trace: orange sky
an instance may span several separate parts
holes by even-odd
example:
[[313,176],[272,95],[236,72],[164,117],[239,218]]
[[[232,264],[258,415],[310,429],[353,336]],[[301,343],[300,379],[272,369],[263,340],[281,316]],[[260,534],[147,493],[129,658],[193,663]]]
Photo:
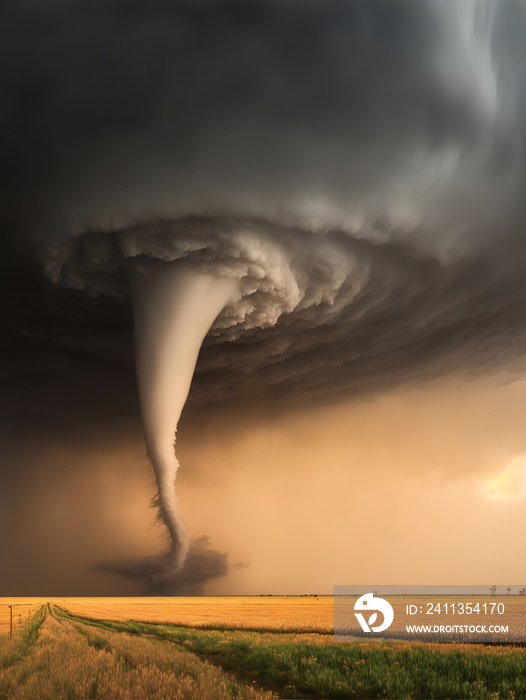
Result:
[[[526,381],[505,385],[502,378],[468,383],[457,380],[436,383],[376,399],[292,412],[288,416],[237,419],[224,413],[202,423],[181,426],[179,449],[179,500],[192,536],[208,535],[214,547],[229,554],[230,562],[248,564],[206,587],[207,594],[331,592],[334,584],[525,584],[526,568],[522,554],[526,529],[526,497],[504,499],[487,487],[489,480],[501,475],[514,459],[526,453],[526,434],[523,427]],[[163,547],[162,531],[151,527],[152,511],[146,507],[154,491],[138,423],[122,425],[109,435],[91,435],[89,451],[74,435],[60,445],[43,445],[31,455],[35,465],[30,479],[19,487],[25,495],[11,517],[15,532],[6,556],[14,563],[5,579],[8,594],[138,594],[136,585],[88,569],[95,561],[155,553]]]

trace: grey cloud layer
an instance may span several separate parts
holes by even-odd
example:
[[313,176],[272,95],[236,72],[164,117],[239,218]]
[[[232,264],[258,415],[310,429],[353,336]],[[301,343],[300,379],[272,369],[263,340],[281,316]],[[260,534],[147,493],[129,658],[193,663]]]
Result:
[[[524,81],[526,14],[523,2],[437,2],[259,2],[162,5],[51,6],[22,15],[10,8],[4,45],[12,67],[5,120],[12,133],[4,149],[16,167],[10,185],[14,208],[51,280],[72,288],[126,298],[126,271],[148,259],[192,259],[195,265],[240,279],[242,298],[220,316],[205,344],[191,401],[265,391],[275,399],[368,389],[460,368],[501,365],[524,354],[526,285],[523,273]],[[11,39],[22,29],[27,38],[21,45]]]
[[495,70],[490,32],[511,21],[510,3],[493,19],[498,3],[476,0],[463,2],[273,2],[83,5],[48,5],[6,19],[3,49],[13,72],[6,84],[6,121],[11,130],[6,149],[17,165],[18,198],[38,206],[34,228],[47,235],[61,229],[78,234],[90,227],[115,228],[158,217],[174,219],[182,215],[224,214],[252,216],[319,229],[341,226],[355,233],[382,216],[388,227],[415,227],[452,174],[469,195],[474,168],[481,188],[492,163],[517,141],[509,120],[517,102],[516,79],[519,45],[513,41]]

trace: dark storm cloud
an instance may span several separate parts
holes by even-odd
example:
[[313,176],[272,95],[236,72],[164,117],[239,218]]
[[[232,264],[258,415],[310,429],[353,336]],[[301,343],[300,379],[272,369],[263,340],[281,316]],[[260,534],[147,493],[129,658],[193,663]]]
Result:
[[263,392],[278,401],[349,391],[375,390],[403,381],[416,381],[447,371],[505,364],[523,356],[526,288],[522,271],[524,209],[521,199],[524,181],[524,5],[520,2],[437,2],[284,2],[3,5],[2,149],[6,221],[26,242],[52,281],[78,291],[46,287],[39,301],[27,300],[27,318],[12,324],[9,371],[17,378],[42,372],[73,373],[101,362],[114,377],[113,367],[127,367],[120,387],[131,381],[130,330],[127,272],[150,258],[165,260],[190,259],[199,267],[238,278],[242,289],[241,300],[218,319],[203,348],[190,401],[198,403]]
[[[373,136],[391,151],[400,150],[392,134],[413,132],[413,138],[469,133],[474,115],[451,99],[426,88],[422,61],[430,63],[438,41],[431,14],[422,3],[321,3],[233,2],[161,4],[114,3],[4,7],[3,38],[4,65],[9,67],[4,83],[4,122],[9,132],[4,146],[12,169],[7,178],[20,197],[62,221],[83,227],[101,217],[130,216],[130,189],[146,213],[157,215],[167,199],[193,198],[193,188],[204,207],[203,195],[221,197],[240,185],[278,190],[286,182],[288,198],[292,174],[298,194],[308,185],[318,188],[320,166],[332,178],[326,185],[341,191],[339,144],[332,134],[344,132],[354,147],[354,157],[367,155],[366,141]],[[387,96],[391,111],[389,118],[370,120],[371,110],[382,108]],[[275,183],[277,164],[283,172]]]
[[[526,348],[526,279],[523,271],[524,243],[526,12],[523,0],[319,0],[247,2],[3,3],[0,12],[0,166],[2,362],[3,397],[0,405],[6,508],[2,513],[7,532],[36,473],[49,474],[48,444],[63,445],[67,433],[80,450],[100,428],[107,437],[138,408],[132,353],[132,318],[128,284],[130,270],[152,269],[151,261],[187,261],[193,269],[235,278],[240,296],[219,315],[204,343],[189,400],[199,411],[199,431],[203,430],[203,406],[249,396],[282,405],[368,393],[453,372],[481,372],[522,363]],[[212,549],[206,538],[194,543],[182,570],[160,581],[168,555],[132,561],[110,561],[96,568],[158,593],[193,592],[230,571],[226,554]],[[23,509],[20,531],[36,515]],[[17,561],[17,546],[8,541],[11,561]]]

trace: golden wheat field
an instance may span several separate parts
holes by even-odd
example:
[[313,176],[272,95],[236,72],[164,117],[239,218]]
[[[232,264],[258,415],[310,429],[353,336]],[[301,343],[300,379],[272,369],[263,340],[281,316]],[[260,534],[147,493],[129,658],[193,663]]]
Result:
[[[44,603],[55,604],[77,615],[104,620],[162,622],[194,627],[227,627],[231,629],[305,633],[332,634],[334,630],[334,596],[223,596],[217,597],[44,597],[26,598],[8,597],[0,598],[0,635],[9,632],[9,605],[13,605],[13,626],[19,625]],[[407,605],[414,604],[420,609],[422,605],[421,597],[389,598],[395,611],[395,623],[392,628],[393,633],[404,623],[421,624],[443,622],[440,615],[430,616],[420,613],[408,619],[401,612]],[[507,622],[511,623],[514,631],[523,630],[526,634],[526,598],[517,596],[494,598],[495,602],[501,602],[505,605]],[[464,617],[453,620],[450,616],[446,622],[471,622],[478,616]],[[499,615],[486,616],[484,622],[499,622]],[[451,599],[438,597],[433,601],[444,603]]]
[[0,633],[6,633],[9,628],[9,605],[14,605],[13,614],[17,624],[19,613],[22,620],[27,618],[29,612],[48,602],[67,609],[74,614],[98,619],[127,620],[139,620],[149,622],[165,622],[197,627],[220,626],[243,629],[329,633],[333,632],[333,596],[308,597],[298,596],[244,597],[167,597],[91,598],[87,597],[15,598],[0,598]]
[[[376,697],[398,700],[470,698],[474,700],[519,700],[526,697],[526,651],[525,647],[450,643],[420,643],[400,641],[336,643],[332,633],[333,597],[273,597],[143,598],[0,598],[3,631],[8,629],[8,605],[13,605],[15,621],[12,640],[5,634],[0,636],[0,700],[145,700],[276,700],[290,698],[369,700]],[[523,601],[511,598],[505,600],[508,611],[524,612]]]

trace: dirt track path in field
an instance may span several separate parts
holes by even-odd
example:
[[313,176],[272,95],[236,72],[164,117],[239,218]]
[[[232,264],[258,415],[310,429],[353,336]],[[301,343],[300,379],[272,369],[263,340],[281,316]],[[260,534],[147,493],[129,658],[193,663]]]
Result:
[[[231,678],[233,682],[260,692],[262,697],[279,699],[282,695],[284,684],[279,685],[262,676],[256,669],[245,668],[242,664],[238,666],[232,660],[227,653],[214,650],[200,651],[191,640],[177,638],[173,633],[173,629],[179,629],[184,638],[186,631],[204,634],[222,634],[217,630],[205,630],[181,627],[170,624],[164,625],[157,623],[94,619],[76,615],[55,605],[53,612],[59,619],[65,619],[72,623],[76,630],[81,633],[85,633],[86,629],[94,628],[115,634],[124,634],[128,636],[132,633],[132,638],[173,645],[186,653],[190,653],[207,665],[211,665],[215,667],[222,673]],[[292,685],[287,685],[287,693],[284,697],[300,698]],[[229,630],[229,634],[238,634],[245,635],[251,633],[244,630]],[[322,697],[311,692],[302,697],[315,698]],[[267,636],[263,633],[258,636]]]
[[169,700],[229,700],[235,698],[242,700],[272,700],[276,695],[250,687],[193,653],[168,641],[102,629],[79,621],[66,618],[48,606],[41,611],[42,619],[30,629],[29,624],[19,631],[12,643],[4,639],[0,650],[0,700],[84,700],[88,698],[124,700]]

